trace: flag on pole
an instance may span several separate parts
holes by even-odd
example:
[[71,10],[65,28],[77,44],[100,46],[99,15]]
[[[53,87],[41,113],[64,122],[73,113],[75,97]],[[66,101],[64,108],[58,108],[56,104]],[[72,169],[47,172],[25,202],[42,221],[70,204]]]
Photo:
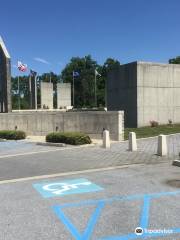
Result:
[[26,72],[27,70],[27,64],[24,64],[20,61],[18,61],[18,67],[19,71]]
[[37,76],[37,72],[31,69],[30,70],[30,74],[32,77],[36,77]]
[[73,77],[78,77],[80,75],[79,72],[75,71],[73,71]]
[[101,76],[101,75],[95,68],[95,76]]

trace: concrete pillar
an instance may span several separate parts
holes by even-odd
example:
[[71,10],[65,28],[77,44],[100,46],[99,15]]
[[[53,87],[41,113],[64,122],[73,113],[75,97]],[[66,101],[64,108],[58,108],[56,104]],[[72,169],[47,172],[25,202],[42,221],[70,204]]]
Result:
[[0,35],[0,112],[2,113],[6,112],[10,112],[12,111],[11,98],[11,59],[6,47],[3,40]]
[[158,138],[158,144],[157,155],[162,156],[166,156],[167,154],[167,145],[166,136],[164,135],[159,135]]
[[136,134],[135,132],[129,132],[129,151],[137,151],[137,147]]
[[53,109],[53,83],[47,82],[41,82],[40,86],[41,90],[41,108],[44,109]]
[[62,106],[62,108],[66,107],[70,107],[71,105],[71,84],[69,83],[58,83],[57,86],[57,107],[59,110]]
[[110,148],[110,142],[109,131],[108,130],[104,130],[103,133],[103,148]]

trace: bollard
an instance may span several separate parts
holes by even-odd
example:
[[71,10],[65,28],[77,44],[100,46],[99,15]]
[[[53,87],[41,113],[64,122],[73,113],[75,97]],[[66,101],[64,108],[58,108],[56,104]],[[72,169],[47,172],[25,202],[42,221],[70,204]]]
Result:
[[137,147],[136,134],[135,132],[129,132],[129,151],[137,151]]
[[110,148],[110,142],[109,131],[108,130],[104,130],[103,133],[103,148]]
[[164,135],[159,135],[158,138],[158,144],[157,155],[162,156],[166,156],[167,154],[167,145],[166,136]]

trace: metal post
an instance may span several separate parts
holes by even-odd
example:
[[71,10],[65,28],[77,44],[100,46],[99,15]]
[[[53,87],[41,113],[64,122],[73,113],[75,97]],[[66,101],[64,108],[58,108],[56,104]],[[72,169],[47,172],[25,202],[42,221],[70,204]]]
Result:
[[34,82],[35,86],[35,108],[37,111],[37,76],[35,76],[35,84]]
[[51,82],[51,71],[50,73],[50,84]]
[[95,105],[97,108],[97,99],[96,86],[96,81],[97,83],[96,78],[96,70],[95,72],[95,84],[94,88],[95,94]]
[[74,106],[74,73],[73,75],[73,108]]
[[18,108],[20,111],[20,89],[19,76],[18,77]]
[[32,96],[31,83],[31,73],[29,76],[29,96],[30,100],[29,98],[30,105],[30,109],[32,109]]

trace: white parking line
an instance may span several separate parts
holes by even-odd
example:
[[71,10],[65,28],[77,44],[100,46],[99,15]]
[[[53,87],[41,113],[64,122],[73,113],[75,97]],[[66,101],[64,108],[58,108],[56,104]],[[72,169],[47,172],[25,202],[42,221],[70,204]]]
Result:
[[[84,174],[98,172],[112,170],[122,169],[131,167],[136,166],[137,166],[137,164],[130,164],[132,165],[127,165],[111,167],[103,168],[91,169],[79,171],[75,171],[62,173],[58,173],[49,175],[43,175],[30,177],[22,178],[15,179],[5,180],[0,181],[0,185],[10,183],[24,182],[27,181],[41,179],[53,178],[72,175]],[[138,164],[139,167],[140,166],[144,166],[144,164]]]
[[1,159],[14,157],[21,156],[31,155],[35,154],[44,153],[53,152],[67,150],[74,150],[80,148],[88,147],[92,147],[92,145],[90,146],[85,146],[81,145],[83,146],[69,147],[67,147],[59,149],[47,150],[43,151],[39,151],[24,153],[11,154],[7,155],[1,155],[0,158]]

